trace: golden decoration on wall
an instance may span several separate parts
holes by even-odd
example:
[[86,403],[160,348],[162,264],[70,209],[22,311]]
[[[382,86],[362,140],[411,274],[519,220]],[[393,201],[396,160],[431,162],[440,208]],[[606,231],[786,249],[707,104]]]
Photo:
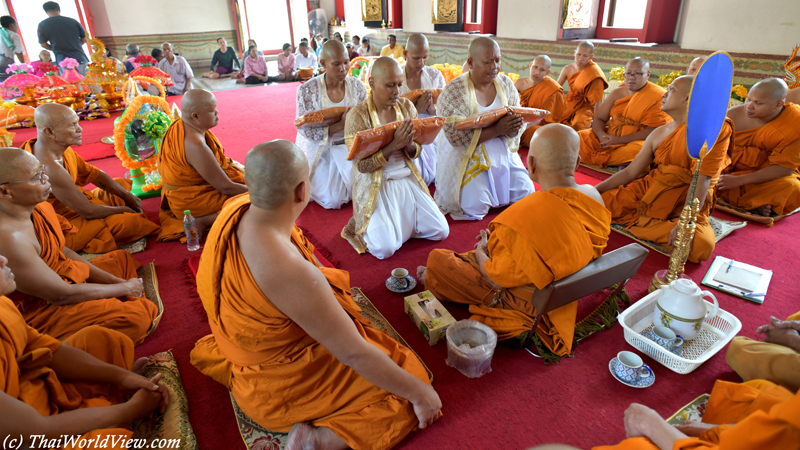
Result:
[[382,21],[383,19],[382,3],[381,0],[361,0],[362,4],[362,21]]
[[457,10],[458,0],[432,0],[432,24],[456,24],[458,17]]

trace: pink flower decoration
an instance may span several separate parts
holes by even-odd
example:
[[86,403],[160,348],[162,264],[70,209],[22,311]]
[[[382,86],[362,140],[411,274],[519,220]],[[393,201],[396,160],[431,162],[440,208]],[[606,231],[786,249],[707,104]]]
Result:
[[70,69],[78,67],[80,64],[73,58],[66,58],[58,64],[58,65],[64,68]]

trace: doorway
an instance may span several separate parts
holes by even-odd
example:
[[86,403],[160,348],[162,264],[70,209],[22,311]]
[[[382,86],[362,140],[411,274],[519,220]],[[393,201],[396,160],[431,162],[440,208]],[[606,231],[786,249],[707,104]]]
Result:
[[[7,0],[10,7],[10,12],[15,18],[19,26],[19,33],[23,41],[26,53],[26,58],[29,62],[39,60],[38,55],[43,49],[39,43],[37,32],[39,23],[48,17],[42,7],[43,2],[28,0]],[[86,26],[78,9],[79,5],[83,9],[83,0],[73,1],[68,0],[59,2],[62,16],[69,17],[75,19],[86,29]],[[91,54],[86,51],[92,52],[88,45],[84,47],[84,53]],[[55,55],[51,52],[51,59],[55,63]],[[90,37],[90,30],[87,30],[87,41]]]

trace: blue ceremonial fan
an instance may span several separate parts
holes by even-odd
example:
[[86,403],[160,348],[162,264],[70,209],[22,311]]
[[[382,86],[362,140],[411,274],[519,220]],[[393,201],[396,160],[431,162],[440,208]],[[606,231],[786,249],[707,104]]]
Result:
[[691,89],[686,122],[687,149],[690,156],[696,159],[704,157],[706,152],[702,152],[705,144],[706,148],[713,146],[718,137],[725,119],[730,99],[733,77],[733,64],[729,55],[724,52],[715,52],[705,60],[696,74]]

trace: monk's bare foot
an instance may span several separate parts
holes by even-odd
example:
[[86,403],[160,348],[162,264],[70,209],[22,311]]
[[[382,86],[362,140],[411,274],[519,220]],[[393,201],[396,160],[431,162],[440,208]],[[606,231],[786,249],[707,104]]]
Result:
[[142,375],[143,375],[147,366],[148,361],[148,357],[142,357],[138,359],[133,363],[131,371],[137,374]]
[[425,277],[426,277],[427,270],[425,266],[418,266],[417,271],[417,277],[420,282],[420,284],[424,286]]
[[770,217],[772,212],[772,206],[770,205],[765,205],[763,206],[755,209],[753,212],[758,215],[766,217]]
[[285,450],[343,450],[349,448],[346,444],[328,428],[320,427],[314,427],[306,423],[296,423],[289,432],[286,443]]

